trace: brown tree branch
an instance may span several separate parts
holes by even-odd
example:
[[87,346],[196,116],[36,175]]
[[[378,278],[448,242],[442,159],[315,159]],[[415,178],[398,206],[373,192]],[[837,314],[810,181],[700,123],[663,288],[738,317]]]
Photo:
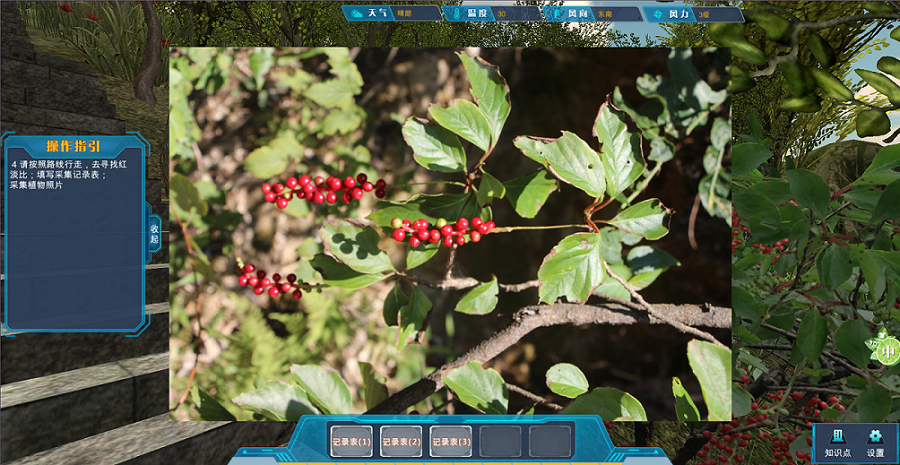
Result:
[[[483,283],[473,278],[448,278],[438,282],[431,282],[412,276],[407,276],[410,281],[433,289],[442,290],[460,290],[472,288]],[[530,288],[539,286],[540,280],[533,280],[524,283],[511,285],[503,284],[499,284],[500,289],[507,292],[519,292]]]
[[506,382],[507,389],[510,391],[515,392],[537,403],[545,405],[557,411],[561,411],[563,407],[557,404],[548,401],[541,397],[515,385]]
[[[412,385],[402,390],[365,413],[372,414],[397,414],[420,402],[443,387],[442,375],[471,361],[487,362],[497,356],[536,328],[567,324],[577,325],[594,324],[625,325],[639,323],[649,323],[660,324],[663,320],[651,318],[643,311],[635,311],[617,304],[584,305],[572,304],[556,304],[525,307],[516,314],[513,323],[469,351],[459,358],[441,367]],[[654,310],[665,313],[669,319],[685,325],[702,326],[713,328],[731,328],[731,309],[711,306],[658,304],[653,306]]]
[[135,97],[147,103],[151,106],[155,106],[156,99],[153,93],[153,86],[158,73],[161,61],[162,45],[161,26],[159,18],[156,15],[151,2],[146,0],[140,2],[143,10],[148,29],[147,34],[147,41],[144,59],[137,73],[133,82]]

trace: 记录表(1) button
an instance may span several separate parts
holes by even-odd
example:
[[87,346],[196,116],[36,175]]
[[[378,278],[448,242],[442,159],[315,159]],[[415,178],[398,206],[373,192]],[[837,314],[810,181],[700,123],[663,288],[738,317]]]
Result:
[[332,457],[372,457],[373,453],[373,432],[371,426],[344,425],[331,426],[329,442],[330,453]]
[[422,457],[422,430],[421,426],[415,425],[397,425],[395,426],[382,426],[380,430],[380,449],[382,457]]

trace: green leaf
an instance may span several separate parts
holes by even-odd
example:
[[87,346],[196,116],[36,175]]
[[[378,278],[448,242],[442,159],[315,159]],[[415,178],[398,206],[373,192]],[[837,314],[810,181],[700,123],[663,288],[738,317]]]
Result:
[[715,118],[710,134],[711,144],[717,151],[723,150],[726,144],[731,141],[732,129],[730,121],[726,118]]
[[298,421],[302,415],[317,414],[319,413],[315,406],[311,403],[305,391],[299,386],[283,382],[268,381],[264,387],[240,395],[234,398],[233,402],[249,410],[262,415],[274,421]]
[[585,376],[579,368],[574,365],[566,363],[559,363],[551,367],[546,374],[546,384],[555,394],[570,398],[575,398],[587,392],[589,388],[588,382]]
[[867,368],[871,352],[866,346],[865,341],[873,337],[866,322],[862,320],[845,321],[835,332],[834,337],[834,342],[835,346],[840,353],[845,356],[858,367],[864,370]]
[[656,240],[666,235],[668,231],[667,224],[671,210],[667,208],[657,199],[648,199],[632,206],[619,213],[616,217],[608,221],[608,223],[617,227],[622,230],[631,234],[644,237],[650,240]]
[[600,415],[603,421],[647,421],[645,410],[639,401],[629,394],[618,389],[610,387],[598,387],[587,393],[579,396],[559,413],[564,414],[591,414]]
[[502,199],[506,194],[505,187],[503,183],[502,183],[493,176],[486,172],[482,171],[482,178],[478,189],[477,196],[478,204],[483,207],[491,204],[493,198],[498,198]]
[[762,312],[765,310],[765,306],[757,297],[752,295],[740,287],[732,286],[732,303],[734,312],[740,317],[746,319],[755,324],[761,317]]
[[802,354],[807,357],[807,360],[816,360],[821,354],[826,343],[827,331],[827,325],[825,320],[821,315],[819,311],[807,311],[803,317],[797,333],[797,339],[796,344]]
[[830,188],[824,179],[814,172],[804,169],[797,168],[786,172],[794,201],[803,207],[810,208],[819,218],[823,218],[827,213],[827,209],[830,202],[831,194]]
[[413,149],[415,160],[422,166],[430,170],[451,173],[465,170],[466,162],[466,156],[460,141],[454,133],[440,126],[429,124],[427,120],[411,116],[403,126],[402,133],[407,144]]
[[894,171],[896,167],[900,166],[900,144],[895,144],[883,148],[878,152],[870,165],[865,171],[862,176],[852,183],[854,186],[871,184],[878,185],[888,185],[900,178],[900,172]]
[[900,220],[900,202],[896,201],[900,198],[900,178],[890,183],[885,189],[879,200],[877,205],[872,214],[872,218],[871,223],[876,225],[882,221],[889,221]]
[[751,405],[753,401],[753,397],[744,389],[740,387],[737,383],[732,383],[732,414],[734,418],[742,417],[750,413],[751,409]]
[[442,377],[443,381],[457,396],[462,402],[482,412],[490,414],[507,414],[508,392],[505,382],[498,372],[492,369],[484,370],[479,361],[471,361],[466,365],[452,370]]
[[565,238],[545,257],[538,273],[538,277],[541,283],[539,291],[541,301],[552,304],[561,296],[565,296],[569,302],[583,302],[588,298],[592,290],[601,284],[605,274],[601,261],[601,239],[600,234],[590,233],[576,233]]
[[328,222],[320,228],[319,234],[327,252],[356,271],[363,273],[377,273],[394,269],[387,254],[378,248],[379,235],[372,227],[361,229],[345,220],[341,219]]
[[354,99],[354,94],[358,89],[350,82],[337,79],[331,79],[316,83],[309,87],[303,94],[307,98],[311,100],[317,104],[327,108],[340,107],[345,107],[353,103]]
[[657,137],[659,138],[652,139],[650,143],[650,154],[648,155],[648,159],[658,163],[664,163],[674,158],[674,144],[662,137]]
[[413,222],[419,219],[426,219],[430,224],[434,224],[440,217],[451,223],[462,217],[469,219],[478,215],[485,221],[491,220],[491,211],[489,207],[482,208],[477,205],[474,192],[470,194],[449,194],[429,195],[417,194],[405,201],[396,202],[388,201],[379,201],[376,205],[376,210],[367,217],[381,227],[389,227],[394,217]]
[[509,88],[505,80],[501,75],[498,67],[487,62],[480,57],[470,58],[463,52],[456,53],[461,59],[468,76],[471,87],[471,93],[477,99],[476,103],[487,119],[491,127],[492,145],[496,145],[505,122],[510,112],[510,105]]
[[413,286],[413,293],[409,300],[408,304],[400,309],[400,329],[396,346],[397,350],[401,350],[407,345],[409,338],[414,336],[424,329],[424,322],[432,308],[432,304],[417,286]]
[[254,76],[257,89],[262,89],[265,78],[274,62],[273,57],[274,48],[255,48],[249,58],[249,67]]
[[359,362],[359,366],[362,377],[364,388],[364,395],[367,409],[371,409],[389,398],[389,393],[384,380],[374,369],[370,363],[364,362]]
[[[774,179],[766,182],[759,182],[751,186],[735,197],[736,205],[741,197],[741,196],[750,194],[762,196],[768,200],[768,204],[775,206],[788,202],[791,198],[791,191],[789,183]],[[747,214],[751,216],[756,213],[744,212],[739,211],[739,215]],[[746,219],[750,216],[744,216]]]
[[208,204],[200,197],[198,189],[195,186],[187,177],[179,173],[173,173],[170,179],[170,186],[172,194],[179,207],[186,212],[190,212],[192,208],[196,208],[199,215],[204,216],[208,214]]
[[220,402],[202,390],[201,391],[195,386],[191,388],[192,399],[194,404],[203,421],[236,421],[236,418],[226,409],[222,406]]
[[453,106],[445,109],[436,104],[430,104],[429,112],[434,120],[443,127],[468,140],[486,152],[491,144],[491,130],[489,122],[482,111],[474,104],[466,100],[456,100]]
[[641,136],[636,133],[629,133],[622,113],[613,111],[605,101],[601,106],[595,121],[592,134],[601,142],[601,150],[600,155],[606,179],[607,191],[610,197],[615,197],[638,179],[644,170],[644,162],[641,150]]
[[385,323],[389,326],[398,326],[398,316],[402,308],[406,306],[409,302],[408,296],[400,289],[401,281],[397,281],[385,300],[383,307],[383,316]]
[[886,288],[886,283],[885,270],[889,265],[881,254],[875,251],[869,250],[861,252],[859,259],[860,267],[871,294],[876,299],[880,299],[884,293]]
[[307,394],[309,398],[319,409],[325,415],[350,414],[352,405],[349,389],[341,377],[337,374],[316,365],[292,365],[290,370],[294,379]]
[[859,422],[864,423],[879,423],[883,422],[889,413],[892,405],[891,393],[870,382],[867,387],[861,392],[857,398],[857,406],[859,413]]
[[774,155],[766,146],[761,143],[744,143],[734,145],[732,151],[732,176],[741,176],[749,174],[761,164],[773,157]]
[[887,76],[881,73],[860,69],[853,70],[864,79],[869,85],[882,94],[887,95],[889,102],[893,105],[900,105],[900,86],[899,86]]
[[547,199],[552,192],[558,188],[557,180],[546,170],[541,169],[521,178],[517,178],[504,183],[507,197],[517,213],[524,218],[534,218],[542,206],[546,203]]
[[726,421],[732,417],[731,384],[732,371],[731,354],[730,350],[705,341],[693,340],[688,343],[688,357],[692,370],[699,380],[705,401],[709,411],[709,421]]
[[[689,393],[685,390],[679,378],[677,377],[673,377],[672,387],[675,398],[676,421],[700,421],[700,417],[698,409],[692,400]],[[748,404],[748,413],[749,411],[749,402]]]
[[499,288],[496,277],[494,275],[491,281],[480,284],[465,294],[454,309],[458,312],[466,314],[484,315],[492,312],[497,305]]
[[525,155],[546,167],[556,176],[563,181],[573,185],[595,198],[599,197],[606,189],[603,164],[598,154],[592,150],[588,144],[572,133],[563,130],[563,136],[557,139],[545,138],[530,136],[519,136],[514,141],[514,145],[522,151]]
[[648,286],[663,272],[673,266],[680,266],[680,262],[668,253],[660,249],[648,246],[638,246],[629,251],[627,258],[628,264],[632,273],[632,277],[628,279],[629,284],[640,290]]
[[701,202],[703,206],[712,216],[716,216],[730,221],[731,206],[728,198],[731,192],[730,178],[726,172],[719,172],[717,177],[712,172],[702,178],[699,184],[699,190]]
[[355,290],[369,286],[386,278],[386,275],[378,273],[361,273],[352,269],[347,265],[336,260],[331,256],[319,253],[315,255],[311,262],[312,267],[321,274],[324,280],[325,284],[345,289]]
[[335,109],[329,112],[322,122],[322,134],[329,136],[336,134],[346,134],[358,128],[361,124],[365,115],[364,111],[358,106],[352,105],[344,108]]
[[426,241],[417,247],[407,247],[407,270],[415,268],[423,264],[432,258],[439,251],[440,243],[431,243]]
[[288,154],[274,149],[268,146],[264,146],[256,149],[251,152],[244,161],[244,168],[255,176],[260,179],[267,179],[282,173],[287,169],[288,159]]
[[850,261],[850,254],[847,247],[836,244],[831,244],[821,253],[816,258],[816,262],[820,280],[825,290],[830,292],[851,277],[852,273],[852,267]]

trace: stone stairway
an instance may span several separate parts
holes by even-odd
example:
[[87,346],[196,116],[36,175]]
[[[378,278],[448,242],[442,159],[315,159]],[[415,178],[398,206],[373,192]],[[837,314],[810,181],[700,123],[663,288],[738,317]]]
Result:
[[[169,298],[168,238],[169,220],[168,202],[161,198],[161,179],[146,179],[146,199],[163,223],[162,248],[146,267],[146,308],[151,324],[140,337],[130,338],[123,334],[23,333],[0,338],[0,463],[61,465],[166,464],[176,465],[226,464],[240,447],[285,445],[297,424],[274,422],[169,422],[168,406]],[[22,135],[59,134],[63,135],[124,134],[124,122],[115,118],[116,112],[88,65],[35,53],[15,2],[2,1],[0,11],[0,133],[10,130]],[[6,284],[0,274],[0,294]],[[4,206],[0,188],[0,216]]]

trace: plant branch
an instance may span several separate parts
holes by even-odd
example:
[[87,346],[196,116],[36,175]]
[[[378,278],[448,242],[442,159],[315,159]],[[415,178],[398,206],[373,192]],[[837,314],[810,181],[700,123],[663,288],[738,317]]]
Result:
[[[385,401],[369,410],[367,414],[397,414],[418,403],[439,390],[444,386],[441,376],[472,361],[488,362],[537,328],[567,324],[578,325],[590,324],[623,325],[642,323],[660,324],[663,320],[655,320],[642,311],[638,312],[616,304],[585,305],[569,304],[553,304],[526,307],[517,312],[513,322],[508,326],[455,360],[441,367],[412,385],[393,395]],[[658,304],[653,306],[654,310],[669,315],[670,319],[682,324],[718,328],[731,328],[731,309],[711,306]]]
[[557,411],[561,411],[563,407],[557,404],[548,401],[541,397],[515,385],[506,382],[507,389],[510,391],[515,392],[533,401],[547,406]]
[[[408,280],[414,283],[426,286],[433,289],[442,290],[459,290],[468,289],[484,283],[472,278],[447,278],[439,282],[432,282],[411,276],[405,275]],[[519,292],[530,288],[540,286],[540,280],[533,280],[524,283],[511,285],[503,284],[499,284],[500,289],[509,292]]]
[[727,347],[710,334],[679,322],[672,319],[666,314],[660,312],[653,306],[646,302],[643,298],[634,288],[621,278],[614,274],[608,264],[604,260],[604,266],[608,275],[611,276],[626,288],[635,300],[637,300],[650,315],[669,324],[685,333],[689,333],[713,343],[721,347]]

